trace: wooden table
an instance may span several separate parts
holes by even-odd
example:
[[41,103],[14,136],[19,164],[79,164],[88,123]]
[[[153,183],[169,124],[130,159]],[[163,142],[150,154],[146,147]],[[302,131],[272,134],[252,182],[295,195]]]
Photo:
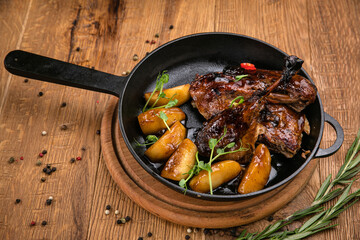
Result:
[[[304,68],[310,73],[318,88],[326,112],[336,118],[344,128],[345,140],[339,152],[322,160],[305,190],[287,206],[273,215],[273,222],[287,216],[310,203],[322,182],[329,173],[335,174],[343,162],[344,156],[360,125],[359,85],[360,71],[360,27],[360,2],[356,0],[340,1],[305,0],[283,1],[222,1],[218,0],[176,1],[118,1],[2,0],[0,4],[0,56],[1,62],[9,50],[22,49],[88,67],[119,75],[131,70],[137,62],[132,59],[136,53],[140,59],[148,52],[170,40],[192,33],[218,31],[240,33],[261,39],[305,60]],[[131,201],[113,181],[103,161],[99,135],[97,134],[109,95],[32,80],[24,83],[24,78],[12,76],[1,65],[0,70],[0,177],[0,239],[136,239],[142,235],[145,239],[186,239],[187,227],[170,223],[147,212]],[[311,239],[360,239],[360,228],[359,203],[346,210],[335,222],[340,225],[334,229],[319,234]],[[231,239],[223,230],[213,235],[206,235],[201,230],[189,234],[192,239]],[[329,147],[335,139],[334,131],[326,125],[321,147]],[[271,222],[268,218],[243,227],[251,231],[260,230]],[[115,225],[114,209],[120,210],[119,216],[131,216],[132,220],[124,225]],[[47,163],[58,170],[51,175],[47,175],[42,172]],[[111,215],[104,215],[105,208],[108,204],[112,206]],[[44,204],[49,196],[53,196],[52,205]],[[83,159],[72,164],[69,159],[79,157]],[[7,163],[11,156],[17,161],[11,164]],[[37,155],[44,150],[48,152],[41,158]],[[154,233],[151,238],[145,237],[148,232]],[[39,159],[43,162],[41,166],[35,165]],[[31,221],[36,221],[36,226],[30,227]],[[41,226],[41,221],[47,221],[47,226]],[[14,204],[17,198],[21,199],[20,204]],[[144,42],[155,40],[154,45]],[[360,187],[359,180],[353,186]],[[42,131],[46,131],[48,135],[42,136]],[[300,221],[293,226],[300,226]],[[60,128],[65,124],[66,130]],[[64,101],[66,106],[60,107]],[[43,176],[46,180],[41,182]]]

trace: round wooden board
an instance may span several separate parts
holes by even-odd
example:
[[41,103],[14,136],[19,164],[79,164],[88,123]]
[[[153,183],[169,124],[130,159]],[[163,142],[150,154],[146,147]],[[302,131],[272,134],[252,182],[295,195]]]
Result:
[[118,98],[112,98],[109,102],[102,120],[101,131],[101,142],[105,161],[108,169],[113,179],[118,185],[132,200],[145,209],[155,215],[172,222],[190,227],[209,228],[224,228],[237,226],[247,224],[263,218],[275,212],[289,202],[300,193],[311,177],[318,163],[318,159],[313,159],[306,167],[303,171],[290,182],[272,191],[262,195],[238,201],[210,201],[198,198],[187,196],[172,189],[166,186],[157,180],[142,168],[141,166],[133,157],[122,138],[118,122]]

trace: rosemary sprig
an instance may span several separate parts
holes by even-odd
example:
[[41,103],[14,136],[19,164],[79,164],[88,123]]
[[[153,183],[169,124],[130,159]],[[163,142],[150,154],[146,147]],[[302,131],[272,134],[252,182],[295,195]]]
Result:
[[[331,225],[332,219],[336,218],[341,213],[358,201],[360,196],[360,189],[357,189],[354,193],[349,194],[352,184],[357,179],[352,179],[360,173],[360,154],[358,154],[360,150],[360,130],[359,130],[355,139],[348,151],[346,155],[344,164],[341,167],[333,180],[331,174],[327,177],[321,186],[312,204],[307,209],[300,210],[289,216],[286,219],[280,220],[268,226],[261,233],[248,233],[245,229],[237,239],[239,240],[248,239],[254,240],[265,239],[301,239],[307,237],[316,233],[337,226],[335,225]],[[301,219],[307,216],[316,214],[308,220],[299,228],[292,231],[281,231],[281,228],[291,223],[296,220]],[[339,196],[341,195],[334,205],[328,209],[324,209],[321,205]],[[340,185],[340,188],[333,188]]]

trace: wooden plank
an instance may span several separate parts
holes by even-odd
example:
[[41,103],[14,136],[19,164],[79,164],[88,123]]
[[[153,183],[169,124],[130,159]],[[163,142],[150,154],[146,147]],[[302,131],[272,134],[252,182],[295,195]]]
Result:
[[[358,15],[360,8],[359,1],[308,1],[308,6],[310,29],[311,66],[313,75],[317,82],[319,92],[322,97],[325,111],[338,120],[344,129],[345,135],[345,140],[343,146],[339,152],[321,162],[321,179],[324,179],[330,172],[334,176],[343,163],[346,152],[355,137],[360,125],[360,118],[359,114],[360,108],[358,94],[360,90],[359,78],[360,72],[360,66],[354,60],[360,58],[360,52],[358,47],[360,32],[359,26],[360,22]],[[358,212],[358,206],[357,204],[345,212],[334,222],[340,225],[334,230],[319,234],[319,238],[328,239],[360,239],[359,232],[355,230],[355,226],[360,222],[360,218]],[[335,139],[335,133],[328,125],[325,129],[322,147],[329,147]],[[358,181],[352,186],[358,189],[360,185]]]
[[[0,235],[10,239],[70,238],[81,239],[86,238],[96,174],[100,155],[100,142],[95,130],[99,129],[102,112],[106,104],[106,95],[31,80],[27,83],[23,83],[23,78],[13,77],[9,86],[8,95],[0,118],[2,134],[0,150],[2,159],[5,164],[1,169],[2,180],[1,185],[1,196],[3,223]],[[69,49],[72,43],[73,32],[78,28],[77,23],[81,9],[79,3],[72,1],[37,1],[33,0],[31,6],[23,37],[19,48],[66,61],[73,59]],[[50,164],[58,169],[50,177],[41,171],[46,164]],[[49,152],[42,158],[43,164],[40,168],[34,164],[39,160],[38,153],[45,149]],[[12,155],[17,159],[23,155],[25,160],[10,164],[5,163]],[[72,165],[69,161],[71,157],[80,156],[84,159]],[[49,196],[53,196],[54,200],[51,206],[46,206],[45,201]],[[23,199],[19,205],[13,205],[16,198]],[[28,226],[32,220],[37,221],[37,226],[33,227]],[[40,224],[45,219],[49,224],[41,228]],[[59,129],[62,124],[69,126],[67,130]],[[67,102],[67,106],[63,108],[59,107],[63,101]],[[40,177],[47,177],[44,183],[40,182]],[[40,135],[43,130],[48,131],[46,136]],[[41,97],[37,96],[40,90],[45,94]]]
[[[184,35],[202,31],[213,31],[213,22],[203,21],[207,18],[213,18],[214,1],[198,1],[194,2],[184,1],[125,1],[118,5],[107,5],[103,4],[93,5],[84,5],[84,16],[93,16],[92,21],[97,22],[99,32],[93,32],[96,36],[92,39],[91,30],[84,29],[81,33],[75,33],[75,39],[79,39],[79,43],[89,47],[90,54],[94,54],[101,67],[115,74],[121,74],[132,69],[138,61],[133,61],[134,54],[138,55],[140,59],[158,46],[170,40]],[[97,179],[88,235],[89,240],[103,238],[136,239],[141,236],[145,237],[149,231],[153,233],[155,239],[183,239],[187,233],[185,227],[173,224],[154,216],[132,202],[119,188],[111,178],[102,159],[97,174]],[[120,217],[132,216],[131,222],[124,225],[116,225],[115,220]],[[107,204],[112,206],[111,214],[107,216],[103,213]],[[199,232],[190,234],[191,238],[201,239],[203,234]],[[114,216],[114,209],[120,209],[119,217]],[[196,12],[195,9],[207,9],[203,12]],[[196,22],[188,21],[189,17],[197,20]],[[155,44],[144,43],[154,40]],[[96,41],[96,46],[90,45]],[[158,32],[159,38],[154,37]],[[168,28],[173,24],[173,29]]]

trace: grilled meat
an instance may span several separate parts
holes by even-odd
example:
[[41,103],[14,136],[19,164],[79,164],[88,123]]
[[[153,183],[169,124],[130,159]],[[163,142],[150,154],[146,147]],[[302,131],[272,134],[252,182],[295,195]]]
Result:
[[[191,84],[190,93],[193,100],[193,104],[207,120],[219,113],[228,108],[232,100],[238,96],[243,96],[246,101],[259,91],[263,91],[270,86],[281,77],[282,72],[278,71],[257,69],[256,71],[249,71],[239,67],[227,67],[222,72],[210,73],[205,75],[197,76]],[[290,80],[288,84],[284,85],[280,85],[269,94],[266,98],[267,102],[285,104],[298,112],[302,111],[305,107],[315,101],[317,91],[315,86],[307,79],[299,75],[295,75]],[[235,80],[237,75],[249,75],[237,81]]]
[[[291,83],[292,78],[301,67],[303,61],[292,55],[286,59],[286,65],[280,77],[264,90],[258,89],[243,103],[235,107],[229,108],[229,106],[207,122],[197,136],[195,142],[201,155],[206,156],[210,156],[210,150],[208,143],[211,138],[220,139],[224,131],[224,126],[228,131],[215,148],[223,148],[230,143],[234,141],[235,145],[230,151],[237,149],[242,146],[248,150],[224,155],[223,158],[235,160],[245,164],[250,159],[259,136],[263,136],[264,141],[271,142],[274,149],[276,144],[280,146],[277,150],[289,156],[293,152],[298,150],[290,144],[294,142],[299,143],[297,132],[293,134],[294,139],[286,139],[282,138],[276,139],[273,135],[282,130],[287,126],[291,126],[297,129],[301,129],[305,128],[299,123],[301,126],[296,126],[296,122],[301,114],[296,115],[294,111],[284,108],[273,114],[266,114],[272,107],[265,107],[267,102],[267,97],[276,89],[282,86],[286,89]],[[273,132],[270,124],[276,121],[271,118],[277,119],[276,128]],[[283,134],[284,137],[289,137],[290,135]],[[268,135],[265,131],[269,131]]]

